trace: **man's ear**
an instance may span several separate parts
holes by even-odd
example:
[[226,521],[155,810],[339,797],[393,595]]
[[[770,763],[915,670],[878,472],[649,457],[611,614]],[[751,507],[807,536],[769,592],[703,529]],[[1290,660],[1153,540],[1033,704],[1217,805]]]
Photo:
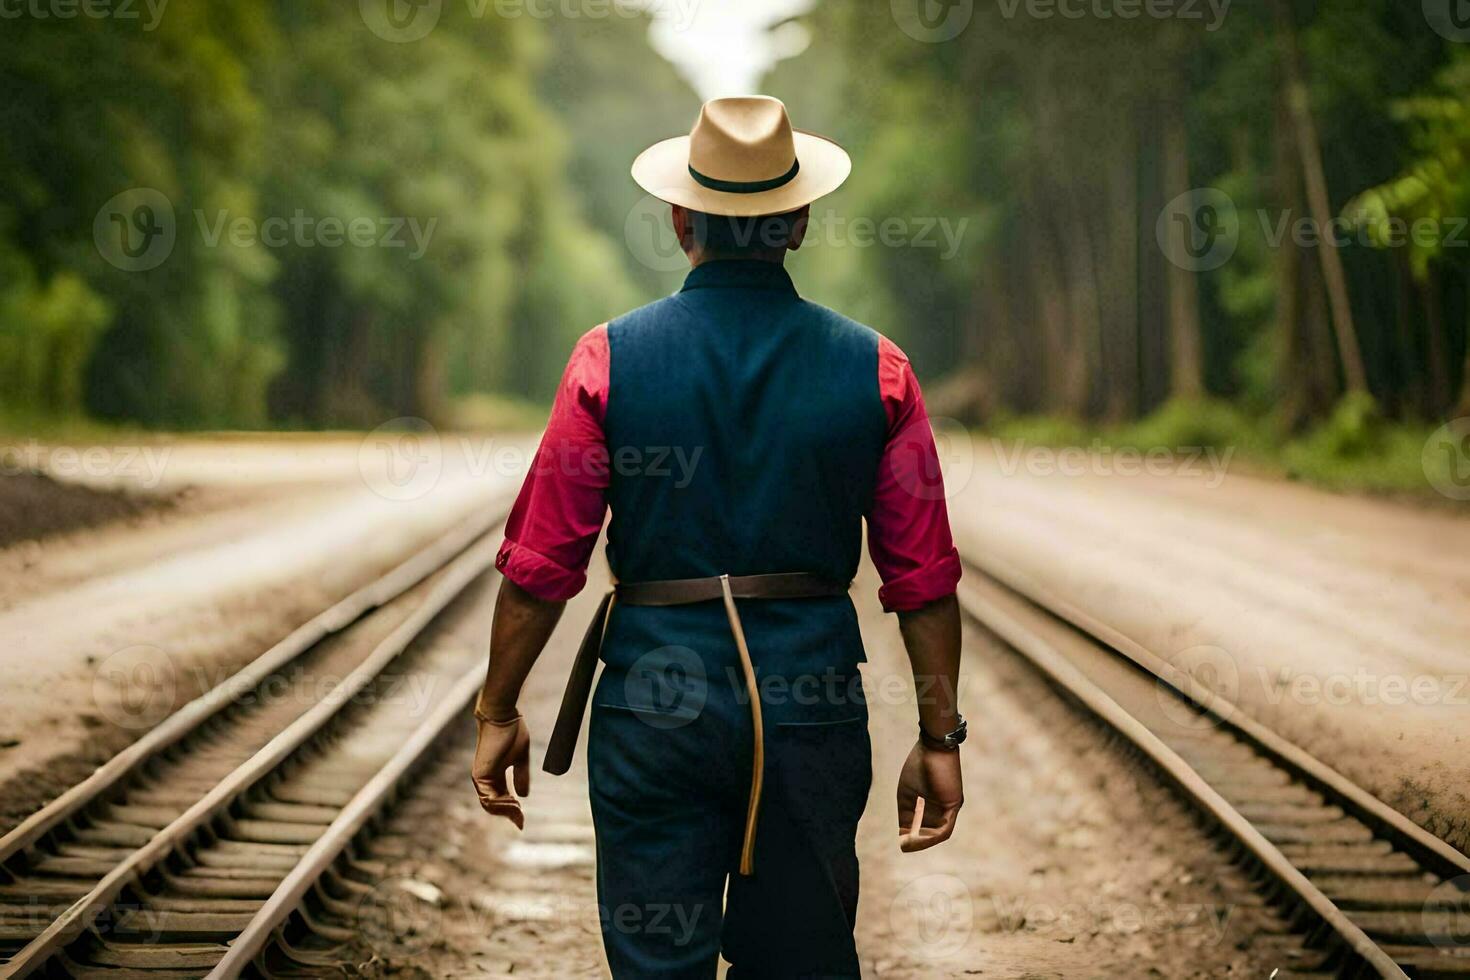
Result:
[[799,209],[794,215],[791,234],[787,247],[791,251],[797,251],[803,243],[806,236],[810,219],[810,205],[808,204]]
[[671,221],[676,238],[684,252],[689,253],[692,247],[692,241],[690,216],[687,209],[677,204],[671,204]]

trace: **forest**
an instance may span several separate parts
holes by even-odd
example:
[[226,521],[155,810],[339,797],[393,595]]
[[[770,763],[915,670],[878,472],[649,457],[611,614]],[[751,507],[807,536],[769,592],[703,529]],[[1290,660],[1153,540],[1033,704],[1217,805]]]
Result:
[[834,301],[898,332],[946,415],[1049,441],[1237,444],[1311,476],[1401,487],[1421,485],[1424,438],[1444,420],[1470,414],[1470,234],[1465,216],[1470,213],[1470,30],[1451,19],[1451,4],[1358,0],[1323,3],[1264,0],[1230,5],[1222,20],[1173,18],[1076,17],[1015,15],[1017,4],[974,4],[973,20],[953,38],[923,42],[855,5],[824,4],[812,14],[812,48],[777,70],[772,87],[816,127],[837,130],[860,162],[841,206],[856,214],[969,216],[969,230],[955,258],[945,261],[932,249],[854,249],[832,283]]
[[[799,32],[809,42],[766,77],[762,89],[787,101],[798,126],[832,134],[854,154],[853,180],[814,209],[811,247],[790,260],[801,290],[893,335],[913,357],[939,415],[1051,440],[1120,439],[1242,444],[1315,476],[1357,459],[1404,463],[1368,480],[1403,485],[1431,430],[1470,411],[1470,180],[1470,29],[1458,25],[1451,2],[1266,0],[1158,7],[1176,16],[1109,16],[1130,3],[933,2],[861,4],[828,1],[771,30]],[[700,96],[649,47],[647,17],[505,17],[483,4],[445,3],[439,24],[422,39],[385,38],[361,5],[315,0],[180,1],[151,19],[8,17],[0,31],[0,416],[12,430],[69,420],[157,429],[369,427],[401,415],[468,425],[500,418],[493,406],[543,404],[574,338],[590,326],[677,287],[678,270],[648,260],[641,201],[626,168],[642,146],[688,128]],[[934,31],[926,4],[965,18],[958,30]]]
[[[408,44],[383,39],[352,4],[325,0],[229,0],[169,5],[153,27],[128,19],[21,17],[0,25],[0,405],[15,427],[60,418],[90,418],[153,428],[372,427],[396,416],[448,417],[456,401],[480,392],[523,401],[543,397],[554,384],[573,339],[612,312],[638,305],[650,291],[622,257],[621,218],[628,205],[589,191],[673,120],[684,126],[699,103],[667,65],[647,56],[646,21],[622,18],[555,26],[448,5],[433,32]],[[167,256],[150,269],[127,259],[147,242],[140,232],[167,221]],[[634,103],[659,129],[629,125],[614,134],[598,103]],[[586,151],[606,137],[605,159]]]

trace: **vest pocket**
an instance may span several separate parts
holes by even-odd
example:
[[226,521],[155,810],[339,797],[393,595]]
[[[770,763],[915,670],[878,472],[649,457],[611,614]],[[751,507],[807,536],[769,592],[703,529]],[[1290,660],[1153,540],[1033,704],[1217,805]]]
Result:
[[864,714],[832,719],[827,719],[784,721],[777,722],[776,727],[784,729],[817,728],[827,728],[836,726],[860,724],[868,721],[865,712]]

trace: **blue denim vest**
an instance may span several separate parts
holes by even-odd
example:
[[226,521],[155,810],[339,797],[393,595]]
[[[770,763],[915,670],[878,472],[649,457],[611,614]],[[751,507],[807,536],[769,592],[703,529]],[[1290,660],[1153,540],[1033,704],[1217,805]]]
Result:
[[[626,582],[801,571],[845,582],[855,575],[861,555],[862,517],[869,508],[888,427],[877,378],[878,335],[869,328],[799,297],[784,269],[771,263],[723,261],[704,264],[692,271],[680,292],[609,323],[610,389],[605,425],[611,461],[608,559],[615,577]],[[745,601],[740,608],[753,657],[762,676],[806,677],[835,672],[848,675],[864,655],[851,600],[842,598]],[[695,653],[712,680],[730,676],[738,661],[722,605],[713,602],[681,607],[614,607],[601,656],[610,667],[626,669],[670,646]]]

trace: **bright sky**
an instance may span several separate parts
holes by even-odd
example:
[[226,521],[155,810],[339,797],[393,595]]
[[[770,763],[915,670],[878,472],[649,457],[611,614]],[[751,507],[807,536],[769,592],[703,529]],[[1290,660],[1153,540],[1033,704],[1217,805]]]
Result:
[[782,22],[812,9],[818,0],[639,0],[656,17],[649,33],[652,46],[674,65],[704,99],[759,93],[762,79],[778,61],[801,53],[810,41],[809,32],[799,24]]

